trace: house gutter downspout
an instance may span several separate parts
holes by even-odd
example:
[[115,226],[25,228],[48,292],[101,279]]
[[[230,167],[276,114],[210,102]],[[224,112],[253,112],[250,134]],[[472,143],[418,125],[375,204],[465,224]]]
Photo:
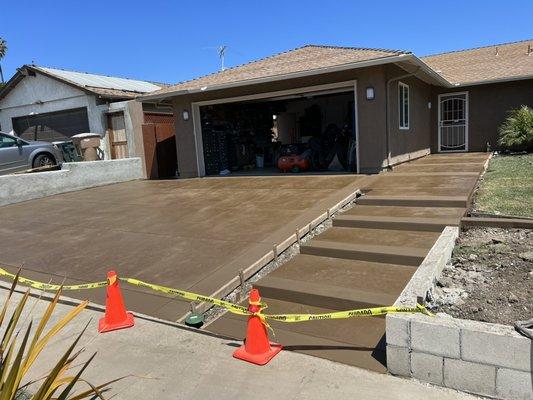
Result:
[[386,82],[386,97],[385,101],[386,121],[386,146],[387,164],[387,168],[390,169],[392,161],[391,159],[390,142],[390,136],[389,107],[390,89],[390,85],[392,82],[414,76],[419,72],[421,68],[419,66],[414,72],[402,75],[397,77],[391,78]]

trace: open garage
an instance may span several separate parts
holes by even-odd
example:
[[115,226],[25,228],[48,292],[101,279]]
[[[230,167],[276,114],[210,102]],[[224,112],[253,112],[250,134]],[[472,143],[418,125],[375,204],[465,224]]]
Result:
[[268,174],[309,172],[313,173],[324,172],[355,172],[357,168],[357,148],[356,117],[354,81],[306,92],[290,91],[268,99],[260,96],[244,101],[202,102],[197,104],[201,122],[201,145],[203,158],[201,162],[206,175],[249,174]]

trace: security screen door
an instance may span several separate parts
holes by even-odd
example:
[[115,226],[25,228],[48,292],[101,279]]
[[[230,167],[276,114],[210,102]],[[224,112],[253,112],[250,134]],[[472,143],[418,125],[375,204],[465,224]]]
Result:
[[443,152],[462,151],[468,151],[468,93],[455,93],[451,94],[439,95],[439,151]]

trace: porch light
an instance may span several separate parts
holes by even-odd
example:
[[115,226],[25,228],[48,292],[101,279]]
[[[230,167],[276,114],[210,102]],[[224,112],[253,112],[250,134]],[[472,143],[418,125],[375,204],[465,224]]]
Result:
[[369,100],[373,100],[375,98],[375,94],[374,89],[373,87],[367,87],[366,90],[366,99]]
[[184,121],[188,121],[189,119],[189,114],[188,110],[183,110],[182,115]]

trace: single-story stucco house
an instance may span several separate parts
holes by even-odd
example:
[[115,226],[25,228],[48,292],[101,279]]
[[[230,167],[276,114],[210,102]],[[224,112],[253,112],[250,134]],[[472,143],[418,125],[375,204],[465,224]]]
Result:
[[[178,166],[180,177],[194,177],[271,166],[274,171],[277,157],[289,146],[300,144],[315,152],[317,165],[329,170],[333,167],[360,173],[374,173],[399,163],[431,153],[481,151],[497,147],[498,128],[509,110],[523,104],[533,106],[533,41],[523,41],[434,55],[420,58],[408,51],[311,45],[302,47],[165,88],[138,97],[142,101],[172,101],[175,121]],[[286,151],[298,152],[295,147]]]
[[134,100],[135,96],[161,90],[166,85],[150,82],[63,70],[32,65],[23,65],[0,91],[0,130],[7,132],[12,131],[24,139],[33,140],[58,141],[67,140],[74,135],[82,133],[97,133],[102,137],[101,147],[103,159],[115,159],[131,157],[141,157],[145,171],[147,163],[143,137],[143,124],[148,123],[170,124],[173,132],[173,123],[172,108],[159,102],[139,102]]

